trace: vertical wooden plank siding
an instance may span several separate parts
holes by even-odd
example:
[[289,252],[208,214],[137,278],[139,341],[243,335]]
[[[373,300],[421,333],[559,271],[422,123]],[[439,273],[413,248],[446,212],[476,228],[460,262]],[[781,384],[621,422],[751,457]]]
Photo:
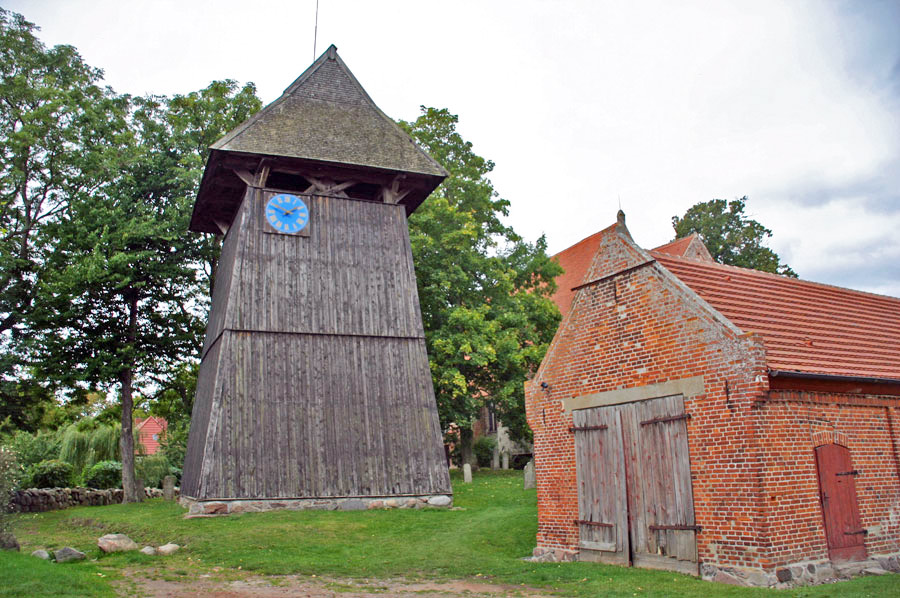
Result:
[[318,196],[303,196],[310,209],[309,237],[270,233],[262,220],[262,203],[274,193],[258,190],[240,211],[248,219],[239,273],[234,283],[233,298],[236,308],[227,310],[227,329],[292,333],[345,334],[376,336],[422,337],[422,327],[404,210],[402,206]]
[[204,356],[203,361],[206,365],[200,367],[192,413],[188,445],[181,484],[181,493],[190,496],[197,496],[200,490],[200,472],[207,446],[207,436],[216,380],[216,367],[219,361],[219,349],[222,342],[215,342]]
[[[210,315],[201,356],[203,358],[211,346],[219,337],[224,329],[226,309],[234,275],[234,267],[239,249],[240,229],[243,222],[243,211],[236,217],[224,239],[217,269],[210,311]],[[248,190],[249,195],[253,190]]]
[[628,563],[628,536],[623,447],[619,412],[608,408],[595,408],[573,412],[576,455],[576,476],[578,485],[579,515],[578,525],[580,545],[585,550],[602,552],[608,554],[596,554],[596,560],[618,563]]
[[201,365],[185,474],[185,495],[196,499],[287,498],[406,495],[451,493],[426,351],[405,214],[403,206],[304,195],[310,210],[309,236],[271,234],[262,220],[263,204],[273,193],[251,187],[225,243],[207,336],[208,348]]

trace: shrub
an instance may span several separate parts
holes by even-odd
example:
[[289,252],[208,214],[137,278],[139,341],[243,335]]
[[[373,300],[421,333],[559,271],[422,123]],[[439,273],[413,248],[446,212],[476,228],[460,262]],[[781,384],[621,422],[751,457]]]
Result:
[[47,432],[38,432],[33,434],[19,429],[10,440],[8,446],[14,452],[19,466],[26,468],[41,462],[59,458],[60,448],[60,441],[55,433]]
[[488,436],[481,436],[474,441],[473,448],[477,463],[479,467],[490,467],[494,450],[497,444],[495,438]]
[[76,469],[80,471],[101,461],[110,460],[115,460],[119,458],[119,442],[121,426],[117,425],[110,426],[101,424],[90,418],[85,418],[67,427],[61,434],[61,444],[59,454],[60,459],[69,463]]
[[91,488],[102,489],[117,488],[121,486],[122,480],[122,464],[117,461],[111,461],[107,460],[96,463],[87,470],[84,476],[84,485]]
[[55,459],[51,459],[35,464],[28,468],[27,473],[27,477],[23,482],[23,487],[38,488],[52,488],[67,487],[72,477],[73,469],[69,463]]
[[9,500],[10,493],[15,489],[22,474],[22,467],[17,463],[16,455],[11,449],[4,447],[0,447],[0,534],[9,531],[11,522],[11,518],[7,513],[7,507]]
[[161,488],[163,478],[170,473],[170,466],[165,454],[161,453],[137,458],[135,466],[135,475],[137,479],[142,479],[146,487],[157,488]]

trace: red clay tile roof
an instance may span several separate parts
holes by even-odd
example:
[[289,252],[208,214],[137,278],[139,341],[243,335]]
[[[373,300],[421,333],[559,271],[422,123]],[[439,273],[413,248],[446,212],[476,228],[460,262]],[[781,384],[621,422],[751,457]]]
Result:
[[695,235],[690,235],[690,236],[679,238],[667,244],[658,247],[651,251],[664,253],[683,257],[685,252],[690,245]]
[[557,305],[564,318],[571,306],[575,293],[572,289],[581,284],[599,248],[602,237],[612,226],[582,240],[554,256],[565,271],[564,273],[556,278],[557,290],[551,298]]
[[808,373],[895,379],[900,379],[900,299],[789,278],[753,270],[680,258],[661,251],[652,251],[650,255],[743,331],[760,333],[764,339],[769,369]]

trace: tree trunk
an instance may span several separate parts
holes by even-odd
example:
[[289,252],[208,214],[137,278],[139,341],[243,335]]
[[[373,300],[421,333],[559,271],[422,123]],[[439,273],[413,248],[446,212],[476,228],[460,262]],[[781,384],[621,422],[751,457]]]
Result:
[[[122,408],[120,448],[122,463],[122,479],[124,494],[123,502],[138,502],[142,499],[139,493],[143,493],[143,488],[136,488],[135,471],[135,459],[133,427],[133,397],[132,393],[133,373],[133,365],[129,364],[122,371],[120,375]],[[132,347],[136,338],[137,328],[137,309],[138,299],[135,292],[129,299],[129,324],[126,345]]]
[[133,424],[132,369],[127,369],[120,375],[122,408],[120,448],[122,463],[122,479],[124,494],[124,502],[139,502],[138,488],[136,487]]

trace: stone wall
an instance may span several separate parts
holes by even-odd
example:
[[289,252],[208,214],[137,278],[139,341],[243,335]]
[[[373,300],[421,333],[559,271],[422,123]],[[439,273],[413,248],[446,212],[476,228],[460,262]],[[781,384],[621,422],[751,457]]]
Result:
[[249,512],[258,512],[274,510],[340,510],[344,511],[357,510],[420,508],[429,507],[452,507],[452,497],[448,495],[420,495],[418,496],[356,497],[334,498],[307,498],[260,500],[250,499],[218,500],[200,501],[186,496],[179,499],[179,504],[188,509],[188,517],[235,514]]
[[[80,506],[97,506],[122,503],[124,493],[122,489],[113,489],[101,490],[89,488],[51,488],[47,489],[26,489],[13,492],[7,509],[12,512],[42,512]],[[163,490],[154,488],[144,488],[145,498],[163,498]]]

